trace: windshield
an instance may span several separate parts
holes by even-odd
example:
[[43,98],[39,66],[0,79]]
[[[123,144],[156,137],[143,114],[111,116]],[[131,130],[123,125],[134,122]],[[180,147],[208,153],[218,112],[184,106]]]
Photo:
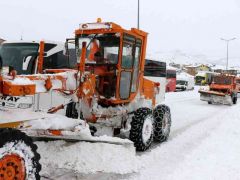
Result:
[[202,82],[200,81],[205,80],[205,77],[201,76],[196,76],[196,82]]
[[27,56],[37,56],[38,50],[39,45],[36,43],[5,43],[7,44],[2,44],[0,47],[0,55],[2,59],[3,66],[8,66],[17,71],[18,74],[30,74],[32,73],[32,69],[28,68],[24,70],[23,69],[23,64]]
[[179,80],[177,80],[176,83],[178,85],[187,85],[187,81]]
[[218,77],[214,77],[213,82],[213,83],[218,84],[220,84],[231,85],[232,81],[232,77],[222,76],[216,76]]
[[87,50],[86,59],[87,57],[86,63],[100,63],[113,64],[117,64],[118,62],[118,58],[120,42],[120,38],[119,35],[115,34],[94,34],[90,35],[83,35],[78,39],[77,46],[78,46],[77,50],[77,54],[78,62],[80,62],[79,57],[80,59],[82,48],[82,43],[86,41],[87,46]]

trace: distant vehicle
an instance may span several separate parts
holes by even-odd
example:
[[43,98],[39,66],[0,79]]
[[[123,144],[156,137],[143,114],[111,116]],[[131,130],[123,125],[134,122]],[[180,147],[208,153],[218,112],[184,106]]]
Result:
[[240,93],[240,77],[237,77],[236,75],[236,84],[238,89],[238,93]]
[[[14,41],[10,42],[6,41],[0,45],[0,55],[2,60],[3,66],[7,66],[13,70],[16,70],[19,75],[23,74],[27,75],[29,74],[42,73],[42,71],[49,69],[58,69],[71,68],[75,67],[77,62],[75,52],[74,50],[70,51],[69,57],[64,55],[63,52],[64,47],[64,43],[62,43],[43,41],[38,42],[36,41]],[[39,64],[40,58],[43,64],[43,68],[40,70],[36,68],[38,62]]]
[[180,73],[182,74],[178,74],[177,77],[176,86],[176,90],[183,90],[181,91],[188,90],[193,90],[194,88],[194,77],[186,73]]
[[146,78],[155,82],[161,83],[160,84],[160,91],[158,95],[157,94],[157,98],[159,101],[163,101],[165,99],[165,95],[166,79],[166,64],[165,62],[161,62],[159,61],[146,59],[145,63],[145,67],[144,74],[145,78]]
[[167,77],[166,88],[166,92],[172,92],[176,91],[176,70],[174,69],[167,69]]
[[237,94],[239,90],[239,85],[237,82],[237,77],[233,75],[219,74],[221,75],[216,75],[213,79],[213,80],[209,87],[209,90],[205,90],[201,89],[199,91],[200,95],[200,99],[203,101],[207,101],[209,105],[210,104],[215,103],[230,105],[238,103],[237,102]]
[[195,84],[198,85],[206,85],[211,84],[212,81],[214,76],[218,75],[219,73],[207,71],[200,71],[196,74],[195,79]]

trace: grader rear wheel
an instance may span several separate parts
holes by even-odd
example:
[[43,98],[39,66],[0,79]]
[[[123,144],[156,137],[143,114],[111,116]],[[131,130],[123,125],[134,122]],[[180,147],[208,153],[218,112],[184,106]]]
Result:
[[154,121],[154,140],[158,142],[162,142],[167,140],[169,136],[170,132],[171,122],[171,115],[169,107],[165,105],[159,105],[154,109],[153,113]]
[[29,180],[27,179],[35,180],[39,180],[40,178],[39,171],[40,173],[41,167],[41,166],[39,162],[40,158],[40,155],[36,152],[37,148],[37,147],[34,143],[33,145],[32,139],[22,132],[18,130],[14,129],[1,129],[0,132],[0,180]]

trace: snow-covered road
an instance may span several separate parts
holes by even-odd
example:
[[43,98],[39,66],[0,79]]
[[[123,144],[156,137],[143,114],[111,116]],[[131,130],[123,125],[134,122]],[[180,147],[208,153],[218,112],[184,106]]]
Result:
[[[240,118],[240,102],[236,105],[231,106],[221,105],[209,105],[205,102],[199,100],[199,95],[196,88],[192,91],[169,93],[166,96],[166,104],[170,105],[172,116],[172,127],[170,137],[167,142],[160,144],[154,144],[154,146],[146,152],[137,154],[138,172],[126,175],[122,175],[111,173],[101,173],[84,175],[80,174],[65,173],[61,172],[62,178],[65,179],[131,179],[135,180],[142,179],[154,179],[158,180],[161,179],[165,180],[184,179],[210,179],[240,179],[240,151],[240,142],[238,139],[240,136],[240,130],[238,130],[240,123],[239,116]],[[59,175],[56,179],[60,179]]]
[[219,105],[209,105],[205,102],[200,101],[197,90],[193,91],[173,93],[167,94],[166,100],[167,104],[171,107],[173,123],[172,124],[172,130],[170,139],[166,142],[153,148],[140,156],[141,162],[145,163],[145,167],[137,174],[128,179],[162,179],[166,180],[179,179],[239,179],[240,175],[239,171],[240,165],[240,155],[239,151],[240,143],[238,139],[240,135],[240,131],[236,128],[240,125],[239,116],[240,118],[239,107],[240,105],[229,106]]

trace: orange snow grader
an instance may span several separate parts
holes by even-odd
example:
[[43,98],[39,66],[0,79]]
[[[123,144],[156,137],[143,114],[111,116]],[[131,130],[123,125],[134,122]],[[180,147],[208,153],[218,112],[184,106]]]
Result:
[[[159,89],[160,83],[144,78],[144,69],[147,39],[147,33],[138,29],[127,30],[112,22],[104,23],[99,19],[97,23],[90,23],[80,24],[79,28],[75,31],[75,38],[69,39],[65,42],[66,55],[69,56],[69,44],[74,45],[76,50],[77,64],[74,69],[46,69],[42,72],[43,58],[38,58],[35,67],[41,74],[17,75],[17,71],[12,67],[10,72],[8,67],[2,67],[0,81],[0,179],[9,179],[13,178],[22,179],[27,179],[32,176],[39,180],[39,172],[41,168],[39,161],[40,156],[36,151],[37,147],[33,144],[32,139],[61,139],[75,141],[103,142],[115,144],[125,144],[133,143],[137,150],[143,151],[149,148],[154,140],[160,142],[167,140],[169,136],[171,123],[170,107],[159,103],[155,96],[159,93]],[[112,136],[131,139],[131,141],[112,138],[101,138],[103,134],[112,137]],[[53,106],[54,102],[56,103],[60,97],[66,97],[65,103]],[[61,110],[64,114],[57,114]],[[45,105],[50,101],[49,106]],[[88,130],[89,134],[84,134]],[[53,97],[54,92],[57,96]]]
[[212,82],[209,86],[209,90],[204,90],[200,89],[199,91],[200,95],[200,99],[203,101],[207,101],[209,105],[210,104],[215,103],[229,105],[236,104],[237,102],[237,94],[239,90],[240,86],[238,82],[237,84],[239,78],[233,75],[221,74],[214,77]]

